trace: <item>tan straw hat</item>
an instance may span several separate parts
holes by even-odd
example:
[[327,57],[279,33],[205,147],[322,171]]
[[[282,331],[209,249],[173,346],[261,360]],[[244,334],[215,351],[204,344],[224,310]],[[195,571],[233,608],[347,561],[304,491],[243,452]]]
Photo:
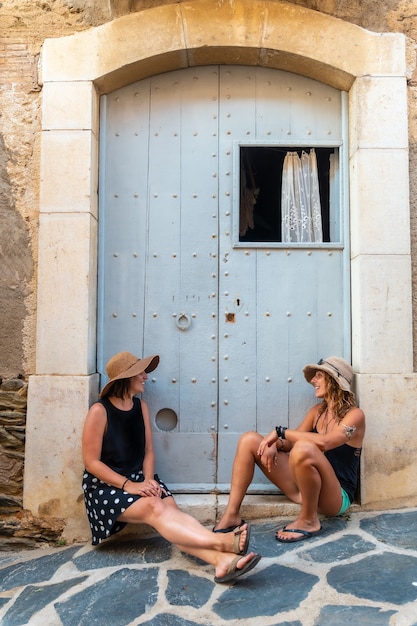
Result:
[[317,371],[324,371],[334,378],[341,388],[345,391],[351,391],[351,386],[354,374],[354,370],[348,362],[340,357],[331,356],[324,359],[320,359],[317,364],[308,364],[303,369],[304,376],[309,383],[312,379]]
[[100,393],[100,397],[103,397],[108,391],[111,385],[117,380],[133,377],[143,372],[151,372],[158,366],[159,360],[159,356],[155,355],[140,359],[129,352],[120,352],[112,357],[107,364],[106,369],[109,380]]

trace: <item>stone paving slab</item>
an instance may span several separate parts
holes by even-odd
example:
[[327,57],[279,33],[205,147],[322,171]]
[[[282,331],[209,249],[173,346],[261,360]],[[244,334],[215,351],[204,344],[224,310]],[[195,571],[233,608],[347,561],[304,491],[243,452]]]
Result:
[[263,558],[254,570],[231,586],[214,584],[212,567],[182,553],[157,535],[142,539],[132,535],[119,536],[94,548],[86,544],[19,552],[0,553],[0,626],[238,626],[368,626],[417,626],[417,508],[388,512],[355,512],[341,518],[323,519],[323,531],[311,539],[291,544],[281,544],[274,539],[275,530],[289,522],[288,518],[252,521],[251,549],[261,553]]

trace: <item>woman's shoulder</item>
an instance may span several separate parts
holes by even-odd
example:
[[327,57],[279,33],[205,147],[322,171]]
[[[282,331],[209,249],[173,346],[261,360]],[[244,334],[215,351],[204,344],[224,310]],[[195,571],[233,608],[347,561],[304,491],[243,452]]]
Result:
[[353,406],[355,407],[350,408],[347,412],[343,418],[343,420],[350,419],[360,420],[363,421],[365,420],[365,415],[362,409],[357,406]]
[[90,415],[99,417],[100,416],[105,416],[107,415],[107,411],[105,406],[102,400],[97,400],[99,401],[94,402],[91,406],[88,413]]

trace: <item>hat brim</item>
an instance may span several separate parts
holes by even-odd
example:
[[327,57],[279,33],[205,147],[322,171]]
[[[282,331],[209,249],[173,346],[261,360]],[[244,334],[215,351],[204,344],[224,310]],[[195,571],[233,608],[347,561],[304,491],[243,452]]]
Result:
[[316,364],[308,364],[303,368],[303,372],[306,380],[310,383],[312,379],[317,371],[323,371],[329,374],[338,384],[342,390],[347,391],[351,391],[351,387],[348,382],[343,376],[339,376],[335,375],[335,370],[331,367],[324,364],[320,365]]
[[99,394],[101,398],[108,393],[109,390],[115,381],[119,380],[133,377],[143,372],[149,373],[156,369],[159,363],[160,358],[159,355],[154,355],[144,359],[140,359],[134,363],[131,367],[124,371],[107,382]]

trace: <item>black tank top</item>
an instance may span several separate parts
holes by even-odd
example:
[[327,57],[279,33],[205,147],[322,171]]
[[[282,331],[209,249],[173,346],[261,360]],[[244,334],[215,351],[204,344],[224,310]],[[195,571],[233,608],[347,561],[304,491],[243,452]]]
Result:
[[103,438],[101,460],[115,471],[126,476],[141,471],[143,463],[145,448],[145,430],[140,399],[133,397],[133,406],[131,410],[126,411],[116,408],[106,397],[98,401],[105,407],[107,414],[107,428]]
[[[329,461],[342,487],[348,495],[351,503],[353,502],[357,487],[361,452],[361,448],[356,448],[346,444],[342,444],[341,446],[324,452],[325,456]],[[314,425],[313,432],[318,433],[317,429]]]

